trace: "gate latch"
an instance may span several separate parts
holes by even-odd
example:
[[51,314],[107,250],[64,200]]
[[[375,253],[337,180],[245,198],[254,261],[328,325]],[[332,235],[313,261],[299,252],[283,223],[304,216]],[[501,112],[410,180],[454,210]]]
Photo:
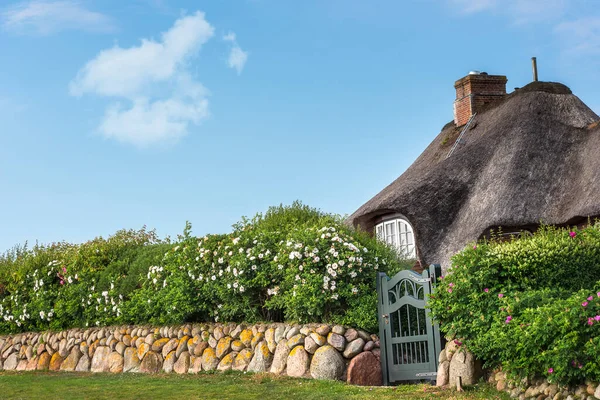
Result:
[[389,324],[389,314],[383,314],[382,317],[383,318],[385,319],[385,324]]

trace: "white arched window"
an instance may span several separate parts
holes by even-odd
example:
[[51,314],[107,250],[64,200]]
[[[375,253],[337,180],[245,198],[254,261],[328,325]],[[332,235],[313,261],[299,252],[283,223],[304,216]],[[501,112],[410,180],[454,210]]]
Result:
[[407,258],[416,258],[416,250],[413,230],[410,224],[405,220],[401,218],[397,218],[384,221],[376,225],[376,234],[379,239],[395,247],[399,251],[401,255]]

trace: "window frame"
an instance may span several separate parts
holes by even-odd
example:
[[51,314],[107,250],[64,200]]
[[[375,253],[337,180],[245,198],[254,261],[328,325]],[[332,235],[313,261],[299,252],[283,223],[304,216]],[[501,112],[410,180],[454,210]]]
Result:
[[418,251],[416,243],[416,237],[413,226],[410,223],[404,216],[395,214],[378,220],[375,224],[375,234],[378,239],[392,246],[402,254],[410,259],[417,259]]

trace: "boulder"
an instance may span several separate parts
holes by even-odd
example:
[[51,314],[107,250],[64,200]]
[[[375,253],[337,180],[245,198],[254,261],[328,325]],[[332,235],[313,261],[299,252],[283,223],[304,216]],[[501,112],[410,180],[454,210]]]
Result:
[[193,355],[197,357],[201,357],[204,351],[208,346],[208,343],[205,341],[199,341],[195,346]]
[[75,369],[76,372],[89,372],[90,368],[91,361],[88,355],[89,354],[84,353],[80,358]]
[[305,342],[305,335],[304,335],[300,333],[298,334],[293,336],[289,339],[287,341],[287,346],[291,349],[297,346],[298,345],[303,345]]
[[365,343],[364,339],[360,338],[356,338],[356,339],[348,343],[343,353],[343,356],[348,359],[350,359],[361,353],[364,347]]
[[202,368],[202,358],[193,356],[191,357],[190,358],[190,362],[189,373],[195,374],[201,372]]
[[310,372],[312,377],[316,379],[321,379],[338,380],[342,378],[345,368],[345,364],[343,358],[335,348],[329,345],[321,346],[315,353],[310,364]]
[[230,336],[225,336],[220,338],[216,347],[216,356],[220,359],[231,351],[231,347],[232,339]]
[[75,369],[82,355],[81,350],[80,352],[79,346],[74,346],[76,347],[73,347],[70,353],[62,363],[60,367],[61,372],[62,371],[75,371]]
[[124,352],[123,357],[124,361],[123,368],[123,372],[140,372],[140,360],[137,355],[136,349],[132,347],[127,347]]
[[275,340],[275,328],[270,328],[265,331],[265,339],[270,352],[274,354],[277,344]]
[[350,328],[344,333],[344,336],[347,342],[351,342],[359,337],[358,332],[356,329]]
[[170,342],[170,339],[168,338],[162,338],[157,340],[156,340],[152,343],[151,350],[157,353],[159,353],[162,351],[166,344]]
[[144,342],[140,343],[139,342],[139,346],[137,348],[137,355],[140,360],[142,360],[146,357],[145,356],[151,349],[150,345]]
[[163,362],[162,369],[164,372],[169,373],[173,371],[173,368],[175,363],[177,359],[175,350],[174,350],[170,352],[169,352],[166,357],[165,357]]
[[62,363],[64,359],[60,354],[59,352],[56,352],[51,358],[48,369],[52,371],[59,371]]
[[215,370],[219,363],[219,359],[216,357],[216,353],[214,349],[210,347],[207,347],[204,351],[202,355],[202,368],[204,371],[208,371]]
[[347,383],[356,385],[371,386],[379,386],[383,384],[383,379],[380,361],[370,352],[363,352],[352,358],[349,364],[347,372]]
[[329,333],[331,331],[331,327],[328,325],[322,325],[315,329],[315,331],[316,333],[322,336],[326,337]]
[[449,385],[454,387],[456,383],[456,378],[460,376],[463,385],[470,385],[475,384],[482,375],[480,363],[476,361],[472,353],[463,349],[455,352],[452,356],[449,367]]
[[277,345],[281,340],[283,337],[284,339],[285,328],[283,325],[279,325],[275,330],[274,335],[274,339]]
[[188,372],[190,365],[190,356],[189,352],[185,351],[179,355],[179,356],[173,367],[173,370],[178,374],[183,374],[188,373]]
[[291,377],[304,377],[309,369],[310,362],[310,358],[309,353],[305,350],[303,346],[299,345],[291,350],[286,361],[287,365],[287,375]]
[[[450,362],[446,359],[439,364],[436,382],[436,386],[443,386],[448,385],[449,381],[449,370]],[[444,354],[446,353],[444,352],[440,352]]]
[[159,373],[161,369],[162,365],[162,357],[157,353],[152,351],[148,351],[145,355],[140,365],[140,372],[145,373]]
[[122,373],[124,369],[124,359],[122,355],[118,352],[114,351],[109,355],[108,360],[108,368],[109,372],[114,373]]
[[91,372],[108,372],[109,370],[108,358],[111,352],[109,347],[105,346],[98,346],[92,358],[91,367]]
[[252,330],[248,329],[244,329],[240,334],[239,339],[246,347],[250,347],[251,345],[252,340],[253,336]]
[[190,340],[189,336],[185,335],[183,335],[179,340],[178,345],[176,349],[176,356],[178,359],[180,355],[185,351],[187,351],[188,347],[188,340]]
[[13,353],[8,356],[8,357],[4,362],[3,366],[4,370],[15,370],[17,367],[19,361],[17,353]]
[[217,367],[217,370],[222,371],[228,371],[232,369],[232,366],[236,356],[237,356],[237,353],[229,353],[223,357],[219,363]]
[[332,332],[328,334],[327,339],[327,343],[337,350],[340,351],[344,351],[346,343],[345,337],[337,333],[333,332]]
[[290,350],[286,343],[286,340],[281,340],[277,345],[275,351],[272,364],[270,370],[271,373],[277,374],[281,374],[286,368],[287,360]]
[[[44,352],[39,356],[36,368],[38,370],[46,370],[48,369],[51,358],[51,356],[48,352]],[[5,368],[6,370],[6,365]]]
[[269,351],[268,346],[264,340],[257,344],[254,350],[254,355],[248,366],[247,370],[250,372],[263,372],[268,371],[272,361],[272,355]]
[[305,339],[304,346],[305,349],[308,353],[313,354],[320,346],[315,342],[311,336],[307,336]]
[[238,371],[242,371],[246,370],[246,369],[249,364],[251,360],[253,355],[251,350],[246,348],[240,351],[237,355],[233,362],[232,369]]

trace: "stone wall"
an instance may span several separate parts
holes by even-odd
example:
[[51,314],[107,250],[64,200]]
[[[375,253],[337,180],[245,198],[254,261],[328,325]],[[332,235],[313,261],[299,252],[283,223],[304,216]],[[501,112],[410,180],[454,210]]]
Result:
[[[488,372],[488,382],[495,386],[497,390],[509,393],[511,398],[522,400],[585,400],[600,399],[600,384],[591,382],[574,387],[559,386],[544,379],[532,380],[524,380],[516,382],[510,381],[502,370]],[[446,386],[455,387],[457,378],[461,377],[462,385],[471,385],[475,383],[486,374],[481,367],[481,362],[474,357],[472,353],[465,349],[459,340],[448,340],[444,350],[440,352],[438,369],[437,386]]]
[[189,324],[184,326],[162,327],[130,326],[78,329],[59,332],[25,333],[0,337],[0,370],[36,370],[110,372],[116,373],[129,372],[153,373],[172,372],[181,374],[215,370],[223,371],[232,370],[255,372],[267,372],[295,377],[341,380],[360,385],[382,385],[378,338],[363,331],[340,326],[320,325],[259,324],[250,326],[243,324]]

